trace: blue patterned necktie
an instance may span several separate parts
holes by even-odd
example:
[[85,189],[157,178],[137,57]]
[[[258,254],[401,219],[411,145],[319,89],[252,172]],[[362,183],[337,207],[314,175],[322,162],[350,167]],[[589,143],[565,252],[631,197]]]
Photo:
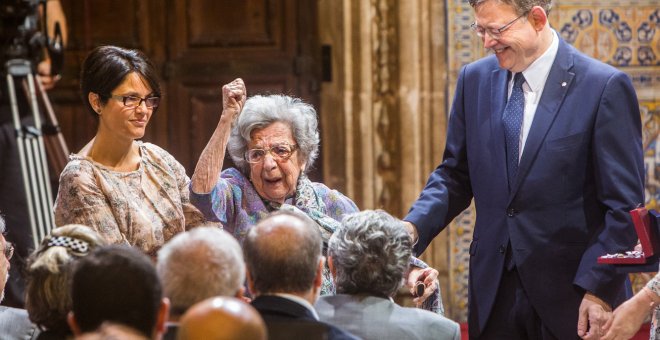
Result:
[[513,89],[503,113],[502,119],[504,124],[505,133],[506,151],[508,176],[509,188],[511,189],[517,174],[519,162],[519,156],[520,134],[524,110],[524,95],[522,85],[525,81],[525,79],[521,72],[515,74]]

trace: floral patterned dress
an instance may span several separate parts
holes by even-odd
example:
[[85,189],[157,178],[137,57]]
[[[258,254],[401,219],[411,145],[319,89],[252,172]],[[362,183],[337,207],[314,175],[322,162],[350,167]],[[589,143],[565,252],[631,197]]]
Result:
[[[660,307],[656,307],[653,313],[653,315],[650,333],[650,340],[660,340],[660,327],[658,327],[658,320],[660,320]],[[660,271],[656,276],[647,283],[646,287],[659,296],[660,296]]]
[[141,162],[137,171],[121,172],[114,171],[86,157],[74,154],[60,176],[60,185],[54,209],[56,226],[75,223],[86,225],[95,229],[110,243],[120,243],[133,245],[153,257],[159,248],[176,234],[202,224],[205,220],[201,212],[189,202],[189,180],[182,165],[163,149],[155,145],[137,141],[141,155]]
[[[250,228],[268,215],[272,211],[276,209],[271,202],[265,201],[261,198],[247,177],[234,167],[222,171],[220,179],[210,193],[198,194],[191,190],[190,196],[191,200],[210,221],[217,221],[222,223],[225,230],[234,235],[241,245]],[[332,190],[320,183],[311,183],[313,190],[320,199],[319,209],[324,214],[339,222],[343,216],[359,210],[353,201],[336,190]],[[291,197],[286,203],[292,205],[296,204]]]

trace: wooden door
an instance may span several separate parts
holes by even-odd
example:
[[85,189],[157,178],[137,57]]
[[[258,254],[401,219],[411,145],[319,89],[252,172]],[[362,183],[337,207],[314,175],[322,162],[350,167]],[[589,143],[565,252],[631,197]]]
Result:
[[[124,47],[141,49],[155,62],[163,77],[164,100],[151,122],[144,140],[160,145],[182,163],[190,176],[201,152],[217,124],[221,110],[221,85],[237,77],[245,79],[249,95],[260,93],[283,93],[302,98],[316,107],[318,102],[318,54],[315,14],[315,1],[301,0],[250,0],[238,1],[216,0],[61,0],[67,17],[70,35],[66,55],[65,71],[62,83],[51,93],[65,138],[73,151],[77,151],[92,138],[96,130],[96,123],[93,117],[83,110],[78,93],[80,63],[88,51],[99,44],[116,44]],[[313,177],[320,179],[317,172]],[[319,163],[315,169],[322,169]]]

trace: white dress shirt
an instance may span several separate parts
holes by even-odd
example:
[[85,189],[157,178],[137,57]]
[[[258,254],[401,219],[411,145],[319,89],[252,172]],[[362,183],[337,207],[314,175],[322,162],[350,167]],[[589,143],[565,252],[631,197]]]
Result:
[[[519,162],[524,151],[524,147],[541,97],[551,68],[557,54],[559,42],[556,31],[552,30],[553,35],[551,43],[547,50],[526,69],[522,72],[525,79],[525,83],[523,83],[523,89],[525,100],[525,104],[521,132],[519,148]],[[508,83],[508,96],[510,96],[513,88],[513,75]]]

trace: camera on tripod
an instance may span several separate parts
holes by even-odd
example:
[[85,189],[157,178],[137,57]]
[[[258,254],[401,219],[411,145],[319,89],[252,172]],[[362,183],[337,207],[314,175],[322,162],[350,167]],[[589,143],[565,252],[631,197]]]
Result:
[[[54,226],[54,218],[52,212],[52,195],[49,171],[49,166],[57,168],[53,162],[66,163],[68,150],[59,129],[56,118],[38,72],[38,64],[50,57],[50,76],[58,74],[62,64],[63,35],[59,22],[54,24],[53,39],[48,38],[47,0],[0,0],[0,72],[6,80],[6,87],[0,87],[0,101],[9,103],[25,192],[29,220],[35,248]],[[49,155],[63,154],[60,160],[46,159],[47,149]],[[41,106],[46,110],[43,119],[40,112]]]
[[[1,44],[0,59],[0,65],[4,65],[8,61],[14,59],[23,59],[29,61],[34,69],[45,57],[46,49],[51,60],[51,75],[59,74],[62,64],[63,40],[59,23],[55,24],[53,38],[49,37],[46,25],[47,21],[46,0],[0,0],[0,40]],[[6,71],[3,66],[2,72]]]

